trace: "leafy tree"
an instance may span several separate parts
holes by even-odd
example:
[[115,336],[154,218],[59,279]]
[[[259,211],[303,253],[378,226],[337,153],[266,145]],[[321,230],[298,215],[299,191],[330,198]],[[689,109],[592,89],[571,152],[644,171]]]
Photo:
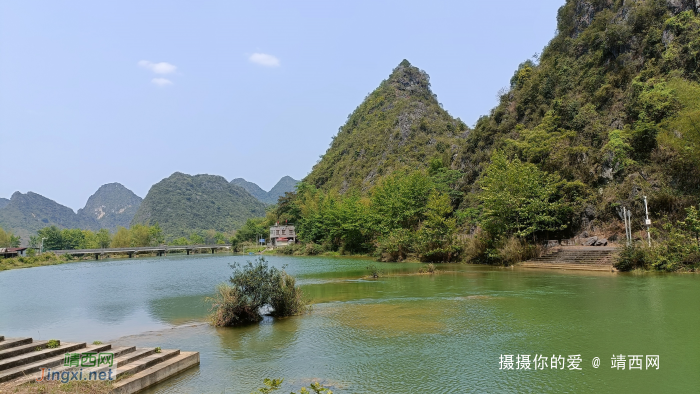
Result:
[[679,226],[680,225],[695,236],[699,248],[700,246],[700,214],[699,210],[692,206],[686,209],[686,218],[683,222],[679,222]]
[[188,239],[184,237],[179,237],[170,242],[171,245],[178,246],[185,246],[190,244],[188,243],[190,243]]
[[132,240],[131,235],[129,230],[123,227],[118,227],[117,231],[113,238],[112,237],[111,247],[118,248],[123,248],[130,247]]
[[418,247],[424,261],[452,261],[457,255],[459,248],[455,245],[454,238],[456,230],[456,218],[452,217],[452,207],[449,195],[433,192],[430,196],[426,208],[425,219],[421,224],[416,236]]
[[485,229],[495,236],[512,235],[522,238],[531,236],[537,232],[562,230],[567,227],[565,220],[571,209],[561,198],[559,191],[561,184],[559,177],[539,170],[534,164],[524,163],[517,159],[509,161],[503,152],[496,152],[492,157],[492,162],[486,169],[483,177],[479,183],[482,190],[478,197],[484,208],[482,214],[481,223]]
[[7,232],[0,227],[0,247],[6,248],[9,247],[14,248],[19,247],[21,241],[20,237],[14,235],[12,232],[8,231]]
[[205,239],[201,235],[196,232],[194,232],[190,234],[189,239],[191,243],[192,244],[196,245],[200,245],[205,244]]
[[161,245],[165,243],[165,239],[163,231],[157,222],[149,228],[149,235],[151,246],[156,246]]
[[110,246],[111,240],[111,235],[109,231],[109,230],[103,228],[99,230],[96,234],[96,238],[97,248],[103,248],[101,249],[107,248]]
[[43,243],[43,250],[64,250],[64,243],[61,230],[55,226],[46,227],[38,231],[37,236],[39,239],[46,238]]

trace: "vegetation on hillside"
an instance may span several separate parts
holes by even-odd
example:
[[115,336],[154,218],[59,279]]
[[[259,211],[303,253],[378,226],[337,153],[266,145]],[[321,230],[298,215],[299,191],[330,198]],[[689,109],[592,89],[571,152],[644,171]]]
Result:
[[278,198],[284,195],[285,193],[294,191],[296,186],[299,182],[288,176],[283,176],[268,193],[262,189],[255,183],[247,181],[242,178],[237,178],[232,180],[231,183],[235,185],[240,186],[261,202],[270,205],[277,203]]
[[[288,216],[298,223],[299,239],[310,245],[321,244],[324,249],[379,253],[389,259],[400,259],[413,252],[424,260],[466,260],[506,264],[536,254],[539,240],[601,234],[614,238],[622,233],[622,206],[631,210],[635,244],[644,236],[644,196],[647,196],[658,247],[672,249],[687,208],[700,202],[700,63],[700,20],[693,5],[661,0],[646,0],[637,2],[568,0],[558,13],[558,33],[537,58],[523,62],[513,75],[510,86],[501,92],[499,104],[470,130],[441,110],[429,88],[427,75],[405,61],[354,111],[297,193],[281,202],[276,215]],[[432,159],[440,159],[445,169],[458,173],[449,189],[435,192],[433,175],[425,171]],[[384,191],[390,183],[407,183],[407,188],[392,195]],[[678,269],[677,263],[660,263],[663,250],[651,268]],[[684,262],[692,251],[675,253]]]
[[327,190],[334,189],[342,193],[353,189],[364,193],[381,178],[398,170],[426,168],[429,160],[437,155],[449,159],[461,149],[467,129],[466,125],[458,119],[452,118],[441,106],[431,91],[428,75],[404,60],[393,71],[389,78],[381,83],[348,118],[346,124],[340,128],[327,151],[304,180],[306,184]]
[[190,235],[194,232],[213,230],[224,233],[232,231],[243,225],[248,218],[265,215],[265,205],[240,187],[229,183],[223,177],[210,175],[198,175],[192,176],[180,173],[176,173],[152,186],[142,203],[132,222],[132,226],[137,224],[152,225],[157,223],[162,227],[165,239],[170,240]]
[[109,183],[101,186],[93,195],[89,197],[84,207],[76,212],[80,216],[85,216],[96,220],[99,226],[96,228],[88,228],[92,230],[106,229],[112,232],[116,231],[119,226],[124,227],[128,227],[143,200],[130,190],[119,183]]

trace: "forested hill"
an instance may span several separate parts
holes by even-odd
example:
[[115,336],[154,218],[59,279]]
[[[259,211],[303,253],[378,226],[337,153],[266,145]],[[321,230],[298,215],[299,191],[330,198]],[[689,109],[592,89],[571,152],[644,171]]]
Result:
[[143,199],[136,195],[129,189],[118,183],[112,183],[103,185],[88,199],[84,208],[78,210],[77,215],[88,218],[93,219],[98,223],[98,228],[91,228],[91,230],[96,230],[100,228],[105,228],[113,232],[117,231],[117,226],[128,227],[139,207]]
[[585,184],[586,203],[578,207],[582,225],[619,221],[622,205],[634,208],[637,222],[644,215],[643,196],[648,195],[653,217],[680,218],[684,208],[698,201],[700,182],[700,21],[696,1],[672,0],[620,1],[594,1],[568,0],[558,13],[558,34],[544,49],[539,58],[524,62],[514,74],[509,89],[500,96],[500,104],[480,120],[467,138],[466,148],[456,165],[467,172],[469,184],[480,176],[495,148],[535,164],[542,169]]
[[29,242],[30,236],[34,235],[40,229],[48,226],[55,225],[60,228],[99,228],[97,221],[93,218],[77,215],[72,209],[33,192],[24,193],[16,192],[12,196],[8,204],[0,209],[0,227],[21,237],[21,241],[24,246]]
[[407,60],[403,60],[387,79],[363,101],[351,115],[334,138],[329,148],[304,181],[310,184],[326,189],[337,189],[342,192],[352,188],[366,190],[384,175],[401,168],[425,168],[430,158],[439,155],[450,158],[462,149],[467,130],[466,125],[458,119],[454,119],[443,109],[430,89],[429,76],[423,71],[411,65]]
[[10,200],[5,198],[0,198],[0,209],[4,207],[8,204],[9,204]]
[[265,205],[239,186],[231,184],[221,176],[207,175],[189,175],[177,172],[152,186],[131,223],[152,225],[158,223],[161,227],[167,239],[190,235],[192,231],[207,230],[214,230],[224,232],[229,232],[241,226],[248,218],[265,216]]

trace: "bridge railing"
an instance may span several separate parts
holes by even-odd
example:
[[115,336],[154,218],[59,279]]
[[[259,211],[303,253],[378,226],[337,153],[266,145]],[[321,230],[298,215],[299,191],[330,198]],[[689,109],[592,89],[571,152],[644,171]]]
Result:
[[61,250],[51,250],[43,251],[54,253],[58,255],[65,254],[91,254],[120,253],[156,252],[163,252],[179,250],[215,249],[230,248],[232,244],[215,244],[211,245],[181,245],[183,246],[169,245],[142,247],[114,248],[94,249],[83,249]]

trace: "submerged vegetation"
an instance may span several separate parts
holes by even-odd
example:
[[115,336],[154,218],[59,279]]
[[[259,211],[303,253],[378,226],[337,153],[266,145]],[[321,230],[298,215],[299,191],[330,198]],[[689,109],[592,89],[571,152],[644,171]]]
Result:
[[218,285],[216,295],[207,300],[212,303],[210,318],[211,323],[218,327],[243,325],[262,321],[262,312],[264,308],[269,308],[269,315],[276,317],[284,317],[304,314],[310,307],[300,287],[296,286],[295,279],[284,271],[274,267],[270,267],[265,259],[260,257],[254,263],[249,261],[243,265],[235,264],[231,265],[233,272],[229,280],[229,284],[225,283]]

